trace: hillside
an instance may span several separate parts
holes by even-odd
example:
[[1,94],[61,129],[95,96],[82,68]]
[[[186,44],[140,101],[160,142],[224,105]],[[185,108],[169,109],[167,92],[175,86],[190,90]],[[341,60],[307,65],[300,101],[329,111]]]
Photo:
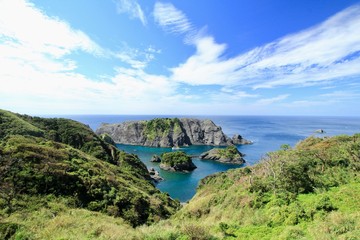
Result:
[[224,134],[221,127],[217,126],[210,120],[203,120],[188,118],[157,118],[147,121],[130,121],[117,124],[102,124],[96,131],[97,134],[101,134],[105,133],[110,135],[115,142],[122,144],[139,145],[155,147],[170,147],[177,146],[200,145],[204,145],[225,146],[233,144],[249,144],[250,142],[244,139],[240,135],[236,135],[234,139],[231,139]]
[[[283,145],[281,150],[270,153],[258,165],[233,170],[209,176],[202,180],[193,199],[171,219],[171,225],[181,226],[184,222],[196,232],[206,232],[209,238],[214,237],[230,239],[359,239],[360,233],[360,207],[358,203],[360,196],[360,133],[353,136],[340,136],[329,138],[317,138],[311,137],[301,142],[293,149],[287,145]],[[176,227],[172,227],[169,232],[176,231]]]
[[[206,177],[200,183],[195,196],[181,209],[177,210],[179,205],[165,194],[160,192],[148,181],[149,175],[144,166],[137,157],[117,150],[112,145],[105,142],[84,125],[66,119],[45,119],[19,115],[0,110],[0,172],[0,239],[265,239],[360,239],[360,207],[358,203],[360,196],[360,135],[317,138],[311,137],[299,143],[293,148],[284,144],[280,150],[270,153],[256,165],[227,171]],[[105,156],[102,161],[99,156]]]
[[122,218],[132,226],[154,222],[168,217],[179,207],[179,203],[173,200],[167,195],[156,189],[150,181],[150,177],[145,165],[136,156],[117,150],[115,146],[105,142],[94,133],[86,126],[75,121],[64,119],[48,119],[19,115],[0,110],[0,193],[1,199],[0,204],[1,216],[15,213],[28,205],[28,198],[38,208],[38,203],[48,204],[42,200],[48,196],[52,199],[58,197],[67,199],[72,207],[79,207],[108,214],[109,215]]

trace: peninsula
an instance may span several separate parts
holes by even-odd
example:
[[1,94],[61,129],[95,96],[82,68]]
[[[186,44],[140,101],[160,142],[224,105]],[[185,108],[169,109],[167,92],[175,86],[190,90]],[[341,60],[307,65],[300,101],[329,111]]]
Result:
[[95,131],[99,135],[107,133],[116,143],[134,145],[138,145],[154,147],[171,147],[195,145],[227,146],[235,144],[250,144],[251,142],[244,139],[239,135],[235,135],[232,139],[225,135],[220,127],[210,120],[202,120],[191,118],[157,118],[147,121],[127,121],[122,123],[112,124],[103,124]]

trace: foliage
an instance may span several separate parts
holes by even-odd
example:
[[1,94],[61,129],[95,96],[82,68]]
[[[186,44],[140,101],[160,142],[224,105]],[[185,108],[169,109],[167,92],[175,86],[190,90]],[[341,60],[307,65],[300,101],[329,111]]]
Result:
[[[360,135],[356,134],[352,136],[340,136],[329,138],[317,138],[311,137],[301,142],[294,148],[285,145],[278,151],[270,153],[257,165],[233,170],[208,176],[201,180],[195,197],[171,219],[181,222],[198,221],[209,224],[214,233],[217,228],[223,238],[254,239],[316,239],[318,232],[311,226],[317,226],[322,231],[320,239],[347,239],[358,234],[356,226],[360,226],[360,221],[355,218],[360,215],[360,207],[355,203],[360,197],[360,183],[359,174],[360,152]],[[331,221],[325,220],[336,216],[340,219]],[[215,227],[220,220],[221,224]]]
[[[284,144],[279,151],[269,153],[259,164],[211,175],[201,180],[195,197],[175,214],[179,205],[166,194],[159,191],[149,182],[147,170],[137,156],[118,151],[103,139],[95,135],[84,125],[63,119],[42,119],[0,111],[0,238],[19,239],[357,239],[360,234],[360,207],[358,203],[360,196],[360,135],[317,138],[311,137],[301,142],[293,148]],[[179,151],[161,155],[163,161],[173,164],[189,160],[185,153]],[[149,134],[166,133],[170,123],[154,122],[148,126]],[[135,229],[131,226],[154,223],[149,226],[144,225]],[[170,219],[159,221],[174,213]]]
[[240,158],[242,157],[235,145],[230,145],[225,148],[221,149],[218,149],[219,156],[227,159],[231,159]]
[[175,133],[180,133],[181,131],[181,123],[179,119],[177,118],[157,118],[144,122],[145,126],[144,131],[144,135],[150,140],[154,140],[155,138],[165,136],[171,133],[172,130]]
[[[70,120],[62,119],[45,119],[36,117],[24,116],[6,112],[6,117],[0,119],[2,126],[11,126],[0,139],[0,209],[3,214],[11,214],[22,209],[23,205],[19,204],[19,199],[25,196],[38,196],[52,194],[58,196],[75,197],[76,206],[106,213],[117,217],[121,217],[134,226],[146,223],[150,223],[170,216],[178,208],[179,203],[157,190],[152,184],[146,167],[137,156],[117,150],[114,146],[105,142],[94,134],[87,126]],[[16,131],[17,126],[20,129],[39,129],[44,134],[40,136],[30,131]],[[12,125],[6,121],[16,121],[20,126]],[[22,134],[14,135],[14,131]]]
[[161,156],[161,163],[172,167],[177,165],[188,164],[192,163],[192,161],[191,156],[187,155],[185,152],[181,151],[173,151],[175,152],[170,152],[162,153]]

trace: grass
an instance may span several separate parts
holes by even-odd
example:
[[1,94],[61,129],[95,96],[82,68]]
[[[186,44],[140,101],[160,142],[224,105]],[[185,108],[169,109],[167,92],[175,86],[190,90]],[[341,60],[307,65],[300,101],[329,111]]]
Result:
[[[200,182],[196,195],[181,209],[177,211],[179,203],[159,191],[149,182],[146,168],[136,156],[115,150],[111,145],[95,135],[84,125],[63,119],[44,119],[14,114],[0,110],[0,117],[0,219],[0,239],[169,239],[333,239],[360,239],[360,207],[358,203],[360,196],[360,134],[327,138],[317,138],[311,137],[301,142],[294,148],[287,146],[278,151],[270,153],[257,165],[233,170],[208,176]],[[153,129],[162,129],[160,122],[157,128],[154,124]]]

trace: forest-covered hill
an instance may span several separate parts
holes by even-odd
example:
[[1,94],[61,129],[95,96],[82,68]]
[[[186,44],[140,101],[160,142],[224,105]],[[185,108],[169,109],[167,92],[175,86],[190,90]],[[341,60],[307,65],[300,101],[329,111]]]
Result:
[[360,135],[317,138],[311,137],[299,143],[293,148],[284,144],[280,150],[270,153],[256,165],[227,171],[206,177],[199,185],[196,195],[180,210],[179,203],[155,188],[151,182],[146,168],[136,156],[119,151],[112,145],[95,134],[85,125],[67,119],[47,119],[20,115],[0,110],[0,239],[360,239],[360,207],[358,203],[360,198]]

